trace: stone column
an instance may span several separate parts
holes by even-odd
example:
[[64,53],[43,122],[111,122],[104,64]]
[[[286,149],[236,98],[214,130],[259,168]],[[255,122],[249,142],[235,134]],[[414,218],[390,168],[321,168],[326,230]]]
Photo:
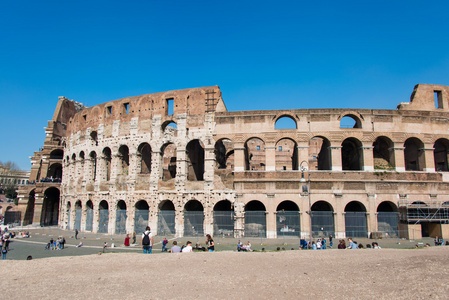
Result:
[[268,238],[276,238],[277,234],[276,225],[276,212],[268,212],[267,210],[266,215],[266,223],[267,221],[266,236]]
[[362,170],[371,172],[374,171],[374,167],[373,150],[374,147],[368,143],[365,142],[362,147],[363,155],[363,165]]
[[158,182],[162,177],[162,158],[160,150],[155,150],[157,151],[152,151],[151,162],[150,183],[150,190],[152,191],[156,191],[158,187]]
[[86,223],[87,213],[86,205],[84,204],[82,208],[81,218],[80,223],[80,230],[81,232],[85,232],[85,227]]
[[275,171],[276,169],[276,151],[275,144],[272,142],[267,142],[265,148],[265,152],[266,158],[265,156],[266,162],[265,160],[266,166],[265,170],[268,171]]
[[[237,238],[243,238],[244,236],[244,228],[245,224],[244,219],[244,207],[243,203],[239,203],[236,201],[234,204],[234,237]],[[236,200],[239,198],[236,194]]]
[[204,222],[203,226],[204,230],[204,234],[211,234],[212,236],[214,235],[213,226],[213,207],[210,207],[210,205],[204,207]]
[[115,234],[116,232],[116,203],[109,203],[109,200],[108,202],[109,206],[108,210],[109,214],[108,227],[108,234]]
[[39,226],[41,225],[42,213],[44,213],[43,210],[43,195],[39,196],[36,192],[35,197],[34,212],[32,224],[34,226]]
[[[134,224],[134,219],[135,215],[134,214],[135,206],[130,203],[127,203],[126,210],[126,216],[125,229],[126,233],[130,233],[130,237],[132,237],[133,232],[135,231]],[[137,234],[139,233],[136,233],[136,242],[137,240]]]
[[92,232],[94,233],[98,233],[99,225],[99,205],[94,203],[93,208],[93,217]]
[[246,167],[245,162],[245,148],[243,143],[235,143],[234,146],[234,171],[236,172],[240,172],[245,171]]
[[185,182],[187,179],[188,171],[188,167],[186,149],[185,145],[176,148],[177,161],[176,162],[176,172],[175,185],[177,190],[181,190],[184,188]]
[[425,164],[422,169],[426,172],[435,172],[435,167],[434,152],[434,148],[431,146],[433,145],[425,145],[425,148],[424,148],[420,150],[424,151],[424,156]]
[[215,165],[215,156],[214,149],[215,151],[214,145],[209,145],[204,148],[205,153],[204,162],[204,177],[206,191],[213,188],[214,173]]
[[305,162],[309,163],[309,146],[308,142],[299,142],[297,147],[298,155],[298,167],[299,167],[301,162],[303,161],[307,161]]
[[338,213],[334,212],[335,228],[335,238],[338,239],[346,238],[345,221],[345,212]]
[[176,237],[183,237],[184,235],[184,213],[183,208],[179,209],[179,207],[177,210],[175,205],[175,227]]
[[331,153],[332,167],[332,171],[342,171],[342,167],[341,152],[342,146],[331,146]]
[[405,160],[404,153],[405,147],[399,146],[401,147],[396,146],[397,143],[395,143],[395,145],[392,149],[394,152],[394,154],[395,168],[397,172],[405,172]]

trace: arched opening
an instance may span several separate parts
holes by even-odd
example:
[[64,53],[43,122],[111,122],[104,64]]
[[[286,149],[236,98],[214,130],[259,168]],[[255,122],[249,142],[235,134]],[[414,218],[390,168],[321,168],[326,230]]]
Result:
[[289,138],[284,138],[279,140],[276,144],[275,149],[276,157],[275,155],[276,163],[276,171],[289,170],[298,170],[298,158],[297,143]]
[[86,204],[86,218],[85,231],[92,231],[93,229],[93,204],[91,200],[88,200]]
[[340,128],[344,128],[342,129],[349,128],[362,128],[361,121],[358,117],[352,114],[348,114],[341,118],[340,123]]
[[164,122],[161,127],[161,128],[165,135],[166,134],[176,136],[177,134],[177,125],[174,121],[170,120],[165,122]]
[[234,211],[233,206],[229,200],[222,200],[215,204],[213,211],[213,215],[214,235],[220,235],[224,237],[234,237]]
[[33,223],[34,214],[35,206],[35,189],[31,190],[28,196],[28,199],[26,211],[25,213],[23,225],[29,225]]
[[204,233],[203,227],[204,219],[203,205],[199,201],[195,200],[191,200],[186,203],[184,210],[184,236],[202,236]]
[[358,139],[354,138],[348,138],[343,141],[342,146],[341,152],[342,162],[342,170],[362,170],[363,166],[363,155],[362,144]]
[[41,226],[49,226],[58,224],[59,210],[60,193],[59,189],[55,188],[56,187],[52,187],[45,190],[44,195],[44,199],[42,207],[41,222]]
[[334,237],[335,235],[334,217],[332,205],[325,201],[317,201],[312,205],[311,210],[312,232],[312,236],[325,237],[329,236],[331,233]]
[[138,150],[138,157],[140,160],[140,173],[143,174],[150,174],[151,172],[151,165],[152,153],[151,146],[147,143],[143,143],[139,145]]
[[222,169],[233,170],[234,168],[234,149],[233,142],[229,139],[221,139],[215,143],[215,150],[214,150],[216,162],[216,169]]
[[367,230],[367,225],[366,210],[365,206],[361,203],[357,201],[352,201],[347,204],[345,208],[345,223],[346,237],[368,237]]
[[90,133],[90,137],[92,141],[93,141],[96,146],[98,145],[97,136],[97,131],[93,131]]
[[282,116],[276,120],[275,124],[275,128],[276,130],[283,129],[297,129],[297,124],[293,117],[289,116]]
[[434,156],[435,170],[439,172],[445,172],[449,171],[448,159],[449,149],[449,140],[445,139],[439,139],[435,142],[434,147]]
[[63,158],[64,153],[62,149],[57,149],[53,150],[50,154],[50,159],[55,159],[62,160]]
[[126,204],[124,200],[120,200],[117,202],[116,213],[116,223],[115,230],[116,234],[122,234],[126,233],[126,229],[127,211],[126,213],[127,208]]
[[74,229],[81,230],[81,224],[82,208],[82,204],[80,200],[77,200],[75,204],[75,216]]
[[112,162],[111,149],[107,147],[103,149],[103,155],[104,167],[106,176],[105,180],[108,181],[110,180],[111,172],[111,160]]
[[204,146],[200,140],[196,139],[189,142],[186,147],[187,166],[188,170],[187,179],[191,181],[203,181],[204,169]]
[[60,182],[62,178],[62,165],[59,163],[54,163],[49,166],[47,174],[48,180],[50,180],[52,182]]
[[91,151],[89,157],[90,155],[90,159],[91,167],[90,169],[92,181],[93,183],[96,179],[97,161],[97,156],[95,151]]
[[388,170],[392,170],[395,166],[394,157],[394,153],[392,150],[393,146],[393,142],[389,138],[385,137],[378,137],[373,144],[373,155],[374,169]]
[[406,171],[422,171],[425,164],[424,159],[424,150],[423,152],[424,144],[419,139],[415,138],[410,138],[405,141],[404,146],[405,147],[404,151],[405,167]]
[[176,231],[175,230],[175,208],[173,202],[169,200],[164,200],[159,204],[158,225],[158,234],[166,236],[169,235],[175,235]]
[[316,136],[309,140],[309,147],[308,151],[309,155],[308,157],[309,161],[309,166],[310,170],[331,170],[332,166],[332,160],[331,153],[330,142],[326,137]]
[[172,143],[168,143],[163,146],[161,150],[162,162],[162,179],[166,181],[172,179],[176,177],[176,169],[177,151],[176,146]]
[[389,201],[384,201],[379,204],[377,208],[377,212],[378,230],[380,232],[384,235],[392,237],[398,237],[398,227],[399,219],[398,210],[397,206],[393,203]]
[[297,204],[292,201],[288,200],[280,203],[276,209],[277,231],[277,236],[300,236],[301,231],[300,230],[300,219],[299,208]]
[[258,138],[252,138],[247,140],[245,144],[245,160],[246,170],[264,171],[266,166],[265,149],[265,145],[264,141]]
[[245,236],[248,237],[261,237],[261,238],[266,236],[266,209],[263,203],[257,200],[252,200],[245,205]]
[[118,157],[120,162],[119,165],[120,170],[119,171],[119,175],[128,176],[129,164],[129,150],[128,146],[124,145],[121,145],[118,151]]
[[149,207],[148,203],[144,200],[139,200],[135,205],[135,220],[134,227],[136,232],[145,232],[146,226],[150,225],[149,224]]
[[99,205],[99,225],[98,232],[101,233],[108,233],[109,215],[109,205],[107,201],[106,200],[102,200]]

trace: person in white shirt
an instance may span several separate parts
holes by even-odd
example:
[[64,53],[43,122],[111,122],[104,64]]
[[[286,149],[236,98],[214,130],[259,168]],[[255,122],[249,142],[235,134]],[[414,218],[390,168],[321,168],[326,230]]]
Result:
[[187,244],[187,246],[182,249],[182,253],[186,253],[193,252],[192,246],[190,241],[188,241]]

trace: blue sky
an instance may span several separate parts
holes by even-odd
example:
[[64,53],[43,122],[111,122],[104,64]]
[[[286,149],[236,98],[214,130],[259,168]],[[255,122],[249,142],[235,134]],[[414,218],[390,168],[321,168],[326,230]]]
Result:
[[18,1],[7,0],[0,3],[0,126],[0,161],[15,161],[23,169],[30,170],[30,156],[42,146],[45,136],[43,128],[52,117],[59,96],[65,96],[90,106],[114,99],[162,91],[204,86],[220,85],[228,111],[249,110],[303,108],[366,108],[395,109],[399,102],[408,101],[415,83],[428,83],[449,85],[449,38],[448,1],[281,1],[98,1],[89,0]]

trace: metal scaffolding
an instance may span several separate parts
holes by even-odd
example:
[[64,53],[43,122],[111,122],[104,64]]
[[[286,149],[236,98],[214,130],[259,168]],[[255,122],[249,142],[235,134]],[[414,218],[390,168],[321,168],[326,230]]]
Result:
[[412,223],[417,224],[423,222],[443,223],[445,224],[449,223],[449,202],[433,201],[424,202],[420,201],[414,201],[400,200],[399,203],[400,220],[407,223],[411,224]]

